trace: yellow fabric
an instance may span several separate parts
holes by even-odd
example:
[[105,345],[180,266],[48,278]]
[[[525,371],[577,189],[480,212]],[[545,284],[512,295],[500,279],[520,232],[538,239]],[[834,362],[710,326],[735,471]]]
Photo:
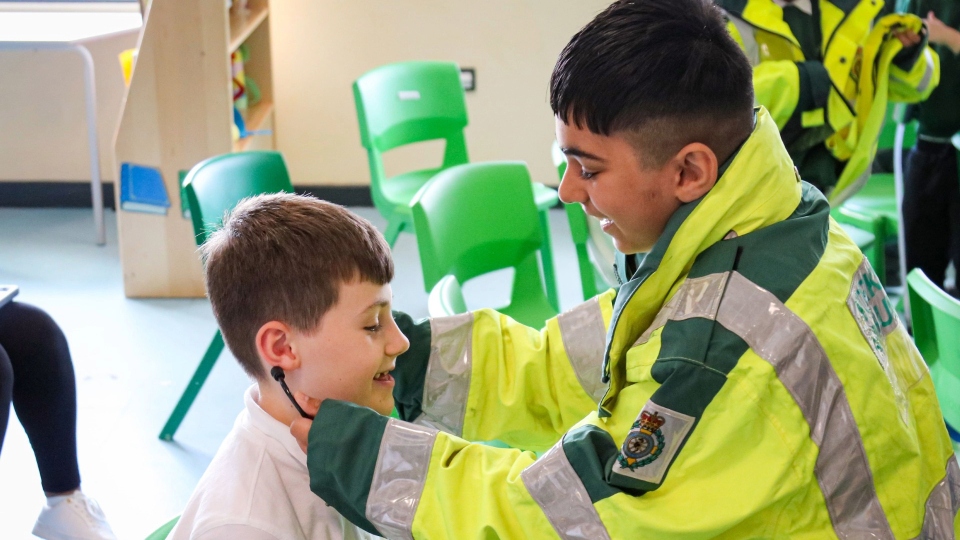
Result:
[[[914,15],[886,15],[874,26],[874,20],[884,5],[881,1],[860,1],[848,15],[828,0],[818,2],[820,8],[823,63],[832,82],[827,102],[825,122],[836,132],[826,141],[826,146],[837,159],[847,163],[829,197],[831,204],[839,204],[860,188],[873,157],[888,98],[900,102],[917,102],[927,98],[939,80],[939,60],[928,46],[923,53],[932,55],[934,66],[931,74],[923,55],[908,74],[890,63],[903,44],[889,33],[895,24],[918,32],[923,22]],[[782,9],[769,0],[749,0],[742,11],[742,18],[755,28],[753,37],[735,34],[742,47],[752,38],[758,43],[759,58],[754,60],[754,82],[756,101],[769,109],[781,130],[795,111],[800,96],[798,88],[787,90],[788,85],[800,85],[794,62],[805,60],[796,38],[783,19]],[[813,127],[812,118],[803,118],[802,127]],[[918,89],[924,78],[932,78],[926,88]],[[734,25],[728,23],[728,28],[736,31]]]
[[[463,438],[476,441],[500,440],[514,447],[537,451],[546,450],[578,421],[598,406],[583,388],[566,356],[557,318],[550,319],[543,330],[532,329],[490,309],[474,311],[473,343],[504,342],[498,351],[484,351],[483,360],[473,372],[463,427]],[[604,320],[604,328],[609,327],[615,291],[611,289],[597,297]],[[599,358],[595,374],[600,375]]]
[[[899,26],[919,32],[922,27],[922,21],[914,15],[902,14],[891,14],[882,18],[868,36],[863,46],[863,59],[855,103],[855,120],[836,131],[825,143],[836,157],[847,162],[829,198],[832,205],[839,204],[858,190],[866,180],[866,175],[876,153],[877,143],[887,109],[888,95],[903,101],[915,102],[926,98],[939,82],[939,57],[928,47],[908,74],[892,64],[893,57],[904,48],[901,42],[890,34],[892,27]],[[920,93],[916,89],[929,68],[926,60],[929,56],[933,62],[933,72],[926,88]]]
[[[591,424],[607,432],[621,445],[638,413],[659,385],[650,373],[661,347],[661,333],[655,330],[644,343],[636,344],[659,310],[683,282],[696,256],[732,230],[741,236],[789,217],[800,203],[801,186],[771,116],[761,108],[756,128],[719,182],[679,227],[657,270],[638,288],[617,316],[610,338],[612,382],[603,404],[611,416],[602,419],[593,411],[573,426],[573,409],[586,406],[582,396],[574,396],[576,405],[559,412],[547,409],[566,406],[562,388],[573,386],[554,347],[558,329],[549,324],[544,333],[514,328],[511,322],[486,311],[476,317],[474,336],[471,393],[468,409],[470,434],[491,438],[499,432],[518,433],[526,422],[538,441],[559,440],[563,430]],[[661,488],[636,497],[620,491],[593,504],[611,538],[705,539],[710,538],[837,538],[814,471],[818,452],[803,414],[768,362],[749,349],[738,361],[673,464]],[[853,273],[864,257],[832,220],[826,250],[817,267],[786,304],[812,327],[844,383],[864,441],[880,499],[898,539],[918,535],[924,503],[932,486],[941,479],[950,447],[929,378],[912,345],[901,334],[893,333],[885,341],[913,416],[903,426],[883,384],[891,384],[877,363],[863,362],[863,355],[873,353],[844,303],[832,301],[830,310],[822,310],[823,298],[847,298]],[[441,432],[437,437],[412,530],[415,538],[557,538],[557,534],[523,483],[521,472],[536,461],[533,453],[484,447]],[[522,416],[533,402],[544,403],[543,419],[490,417],[485,415]],[[486,420],[496,427],[484,432]]]

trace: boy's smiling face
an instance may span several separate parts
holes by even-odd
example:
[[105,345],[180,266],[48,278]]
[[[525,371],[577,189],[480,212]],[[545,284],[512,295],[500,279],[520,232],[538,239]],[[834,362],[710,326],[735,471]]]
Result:
[[352,281],[340,285],[337,303],[322,317],[319,327],[308,332],[290,329],[289,346],[299,361],[299,368],[287,372],[287,381],[291,389],[322,400],[329,398],[347,401],[371,408],[384,415],[390,414],[394,405],[393,394],[394,380],[390,373],[395,367],[396,357],[408,349],[409,341],[400,331],[392,316],[391,307],[392,290],[389,284],[380,285],[365,281]]
[[559,188],[560,199],[567,203],[580,203],[586,213],[600,220],[604,232],[612,237],[618,250],[626,254],[649,251],[664,230],[667,222],[682,202],[675,195],[675,165],[670,159],[662,168],[648,167],[642,163],[637,149],[621,135],[598,135],[573,123],[567,124],[559,116],[556,120],[557,141],[567,158],[567,167]]

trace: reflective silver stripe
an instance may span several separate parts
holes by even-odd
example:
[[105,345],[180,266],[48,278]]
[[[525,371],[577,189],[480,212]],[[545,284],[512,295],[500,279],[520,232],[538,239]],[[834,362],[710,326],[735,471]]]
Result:
[[925,540],[940,539],[954,540],[954,520],[960,510],[960,471],[955,454],[947,462],[945,478],[934,487],[926,503],[923,527],[919,539]]
[[773,366],[781,382],[794,398],[809,425],[811,438],[819,447],[815,470],[837,536],[842,539],[860,538],[893,539],[893,533],[877,497],[865,450],[842,384],[813,332],[803,320],[791,311],[771,293],[752,283],[735,271],[730,277],[716,320],[743,339],[755,353]]
[[748,23],[739,17],[733,15],[728,12],[724,11],[728,19],[736,28],[741,38],[744,48],[744,52],[750,62],[751,66],[755,67],[760,63],[759,46],[756,40],[753,27]]
[[724,272],[685,280],[677,292],[658,313],[653,322],[634,345],[646,343],[653,332],[665,325],[668,320],[683,320],[693,318],[702,318],[715,319],[717,312],[730,272]]
[[924,57],[926,65],[923,77],[917,88],[917,92],[923,93],[928,87],[932,79],[933,74],[935,70],[935,64],[929,47],[925,47],[924,52]]
[[460,436],[462,432],[467,398],[469,391],[472,366],[472,336],[474,317],[472,312],[458,315],[430,319],[432,340],[427,372],[425,378],[422,405],[423,413],[415,422]]
[[437,431],[431,428],[418,426],[390,418],[381,442],[365,510],[365,516],[383,536],[393,539],[412,539],[412,524],[421,496]]
[[521,473],[521,478],[528,491],[540,507],[560,538],[564,540],[609,540],[610,537],[593,504],[582,482],[565,454],[561,440]]
[[598,403],[602,398],[607,386],[601,380],[602,364],[606,342],[606,330],[600,305],[596,297],[558,316],[557,321],[559,325],[564,348],[578,380],[586,392]]

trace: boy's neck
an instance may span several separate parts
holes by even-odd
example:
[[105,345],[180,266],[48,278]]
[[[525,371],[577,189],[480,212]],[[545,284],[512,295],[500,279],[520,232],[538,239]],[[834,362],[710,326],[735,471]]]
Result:
[[258,397],[255,401],[265,412],[278,421],[288,426],[301,417],[277,382],[272,380],[263,380],[258,383]]

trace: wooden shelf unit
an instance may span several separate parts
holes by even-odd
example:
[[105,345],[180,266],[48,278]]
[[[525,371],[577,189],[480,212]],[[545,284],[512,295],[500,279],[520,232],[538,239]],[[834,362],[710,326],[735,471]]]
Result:
[[[179,175],[204,159],[233,151],[274,148],[274,135],[257,135],[232,141],[233,108],[230,55],[245,43],[250,55],[244,67],[245,74],[256,82],[261,94],[261,100],[242,113],[248,130],[273,130],[273,94],[270,37],[269,4],[267,0],[248,0],[246,12],[240,13],[241,0],[235,0],[229,11],[224,0],[153,0],[147,9],[138,44],[139,51],[115,139],[117,170],[124,163],[154,167],[161,172],[171,205],[166,216],[117,209],[120,249],[125,295],[129,297],[203,297],[204,291],[201,266],[194,239],[191,221],[181,215]],[[120,201],[120,182],[116,182],[116,201]]]

